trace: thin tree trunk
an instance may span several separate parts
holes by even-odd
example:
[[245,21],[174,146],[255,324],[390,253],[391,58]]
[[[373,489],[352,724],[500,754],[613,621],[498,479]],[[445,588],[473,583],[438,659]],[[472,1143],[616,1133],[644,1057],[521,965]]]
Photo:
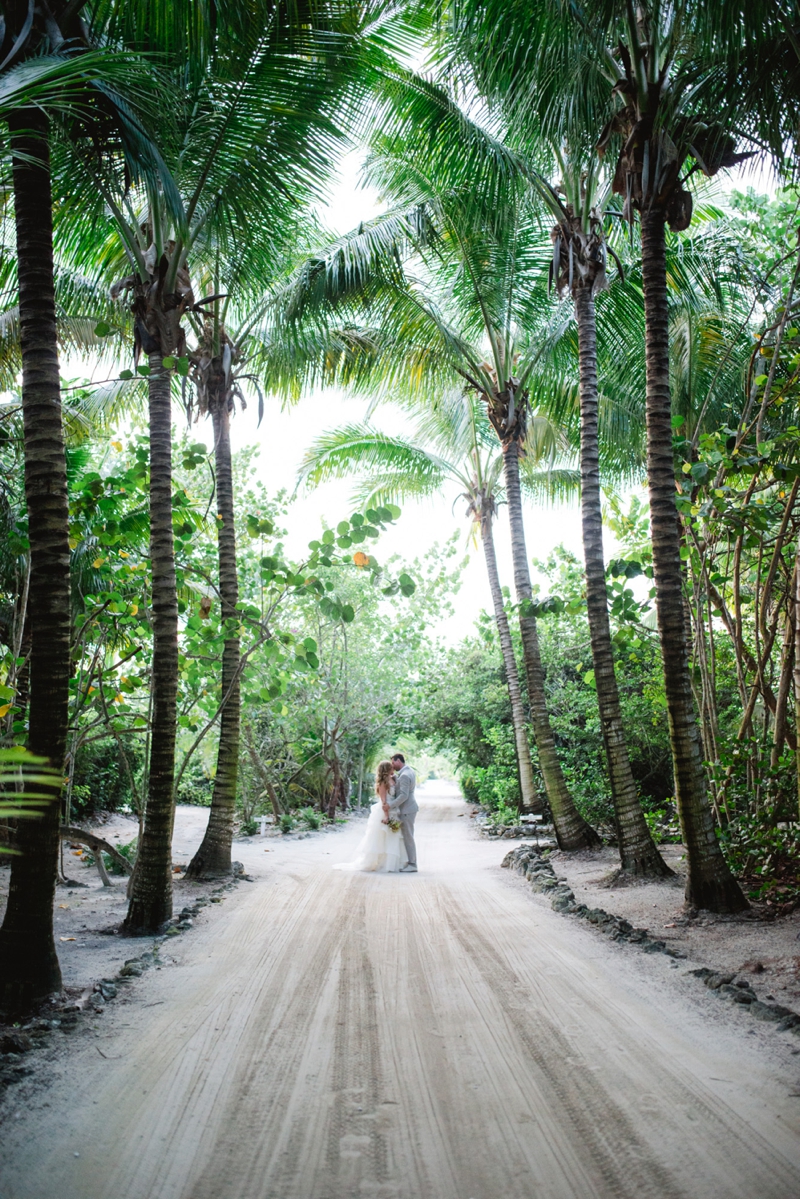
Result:
[[794,679],[796,752],[797,773],[798,815],[800,815],[800,535],[797,543],[794,576]]
[[152,730],[148,784],[143,831],[138,854],[130,906],[123,928],[129,936],[157,932],[172,916],[172,837],[174,818],[174,769],[177,710],[178,644],[178,618],[172,506],[171,414],[171,378],[160,351],[149,355],[150,513],[150,546],[152,581],[153,656],[152,661]]
[[574,291],[579,344],[581,437],[580,448],[582,533],[585,564],[588,621],[598,704],[611,784],[622,872],[630,876],[664,877],[672,874],[655,846],[642,810],[631,768],[623,726],[613,655],[604,564],[598,434],[598,398],[595,307],[590,289],[585,287]]
[[238,581],[228,404],[223,401],[214,406],[212,412],[215,446],[218,524],[219,584],[223,629],[234,634],[224,639],[221,678],[221,692],[224,705],[221,711],[216,773],[208,824],[203,840],[187,869],[187,877],[212,876],[231,873],[231,847],[234,828],[240,742],[240,643],[238,635]]
[[492,528],[492,516],[488,514],[481,518],[481,533],[485,559],[508,688],[519,772],[522,804],[525,809],[538,813],[543,811],[543,802],[536,790],[527,732],[527,726],[516,660],[497,567]]
[[712,811],[708,800],[697,724],[693,707],[685,627],[678,515],[676,510],[669,374],[669,346],[664,213],[653,207],[642,214],[642,262],[645,304],[647,458],[657,617],[661,644],[676,797],[688,862],[686,897],[688,904],[717,912],[738,912],[749,906],[723,855],[716,836]]
[[[31,637],[29,716],[29,748],[61,772],[66,751],[70,662],[70,589],[66,466],[62,422],[53,269],[51,185],[47,119],[36,109],[22,110],[9,119],[13,159],[13,178],[17,243],[25,477],[30,552],[29,617]],[[59,849],[60,787],[40,818],[19,821],[16,845],[21,855],[13,857],[8,901],[0,937],[0,1004],[8,1008],[21,1007],[61,988],[61,974],[53,938],[53,910]]]
[[580,814],[567,787],[555,748],[555,742],[545,701],[544,676],[535,617],[529,610],[532,593],[525,541],[519,473],[519,442],[513,438],[503,449],[505,482],[510,524],[515,585],[532,723],[548,800],[551,808],[558,843],[561,850],[576,850],[600,844],[600,838]]
[[772,769],[777,769],[787,736],[788,714],[788,702],[793,676],[795,651],[794,596],[788,596],[783,647],[781,659],[779,685],[776,700],[775,717],[773,729],[773,742],[770,763]]

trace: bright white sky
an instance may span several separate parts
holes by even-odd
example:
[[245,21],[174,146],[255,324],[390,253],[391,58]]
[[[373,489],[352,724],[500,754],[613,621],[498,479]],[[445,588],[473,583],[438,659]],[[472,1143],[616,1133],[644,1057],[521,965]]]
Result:
[[[267,397],[265,418],[257,431],[251,408],[234,419],[231,432],[234,449],[255,443],[261,447],[256,469],[270,493],[294,489],[300,460],[309,443],[323,431],[364,419],[368,401],[348,397],[339,391],[327,389],[307,394],[294,408],[282,409],[279,401]],[[464,506],[455,489],[439,498],[407,504],[396,526],[382,538],[375,550],[384,561],[394,552],[407,562],[427,555],[435,544],[442,544],[456,531],[460,537],[461,556],[470,555],[459,593],[452,598],[455,615],[436,630],[450,644],[458,641],[470,632],[480,609],[492,610],[481,549],[472,545]],[[287,520],[287,553],[301,556],[308,541],[319,535],[323,518],[332,525],[352,512],[350,481],[335,481],[296,496]],[[378,195],[359,183],[360,156],[354,152],[342,160],[338,182],[321,214],[332,232],[343,233],[382,210]],[[529,558],[544,558],[560,543],[580,557],[582,553],[578,504],[558,507],[529,507],[525,516]],[[507,517],[502,509],[496,524],[495,537],[501,582],[511,588],[513,583]],[[760,192],[774,192],[774,179],[758,167],[744,164],[726,186],[742,188],[752,185]],[[372,423],[390,432],[410,431],[402,414],[388,407],[373,414]],[[68,360],[61,365],[64,376],[85,377],[86,363]],[[614,554],[614,545],[606,530],[606,559]],[[201,425],[195,432],[200,439],[208,440]],[[105,366],[99,372],[105,378]]]
[[[249,414],[238,416],[233,425],[234,447],[250,444],[257,439],[261,448],[258,471],[271,492],[294,488],[299,464],[307,445],[323,431],[364,419],[368,401],[347,397],[338,391],[326,390],[308,394],[292,410],[281,410],[278,400],[267,400],[267,413],[258,433]],[[384,536],[377,550],[383,561],[394,551],[408,561],[426,554],[436,543],[443,544],[456,530],[461,536],[460,544],[471,558],[460,591],[453,599],[456,614],[437,631],[449,642],[456,642],[469,633],[480,610],[492,608],[481,550],[470,544],[464,503],[456,500],[456,488],[451,494],[422,502],[407,503],[395,528]],[[300,552],[309,540],[319,535],[322,517],[332,524],[351,513],[351,482],[335,481],[298,496],[289,514],[287,546],[290,552]],[[337,184],[321,217],[334,233],[344,233],[383,210],[377,192],[359,184],[360,155],[355,152],[343,158]],[[582,557],[579,507],[575,505],[544,508],[530,506],[525,517],[529,558],[543,558],[560,543]],[[500,512],[495,535],[501,581],[510,588],[513,584],[508,526],[504,510]],[[773,178],[758,167],[746,164],[731,175],[728,187],[743,189],[750,185],[763,192],[774,192]],[[403,415],[390,408],[378,409],[371,422],[393,433],[408,428]],[[614,554],[611,536],[606,530],[606,558]]]
[[[232,428],[233,446],[260,443],[259,473],[271,492],[295,486],[298,467],[307,445],[322,432],[343,424],[363,421],[369,403],[364,398],[349,398],[340,391],[327,389],[308,394],[294,408],[282,411],[278,400],[267,400],[267,412],[258,433],[248,413],[237,416]],[[442,544],[455,532],[459,532],[463,558],[468,552],[470,561],[459,593],[453,599],[455,615],[437,630],[448,642],[456,642],[469,633],[481,608],[492,609],[481,549],[471,546],[464,502],[456,501],[457,488],[451,494],[427,501],[408,503],[395,527],[383,537],[375,549],[383,562],[394,551],[407,561],[426,555],[436,543]],[[332,524],[351,513],[352,481],[334,481],[298,495],[287,522],[287,549],[297,552],[319,534],[322,517]],[[359,156],[354,153],[343,159],[338,184],[321,216],[334,233],[344,233],[382,210],[377,193],[359,185]],[[526,523],[529,557],[542,558],[560,542],[581,555],[579,508],[575,506],[529,510]],[[513,587],[507,518],[501,509],[495,536],[501,580],[505,586]],[[371,423],[393,433],[410,432],[410,425],[399,411],[388,407],[375,411]]]

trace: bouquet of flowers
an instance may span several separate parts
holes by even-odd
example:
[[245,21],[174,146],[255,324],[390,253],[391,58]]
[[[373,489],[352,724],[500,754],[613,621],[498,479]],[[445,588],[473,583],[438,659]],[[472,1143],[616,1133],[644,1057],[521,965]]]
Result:
[[401,828],[401,824],[400,820],[395,817],[393,818],[390,817],[387,823],[390,830],[395,833],[399,832]]

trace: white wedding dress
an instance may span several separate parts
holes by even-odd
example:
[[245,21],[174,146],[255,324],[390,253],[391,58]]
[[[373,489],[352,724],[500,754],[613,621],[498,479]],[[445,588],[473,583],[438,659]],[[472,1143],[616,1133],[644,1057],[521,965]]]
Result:
[[355,859],[350,862],[336,864],[334,869],[352,871],[385,872],[398,872],[408,861],[401,831],[394,832],[383,822],[384,816],[382,805],[379,799],[371,807],[364,835],[357,849]]

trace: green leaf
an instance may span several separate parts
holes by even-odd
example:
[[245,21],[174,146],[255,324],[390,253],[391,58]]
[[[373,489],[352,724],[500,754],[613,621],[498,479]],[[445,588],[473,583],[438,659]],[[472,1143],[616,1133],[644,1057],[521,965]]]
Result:
[[124,369],[120,371],[119,376],[120,380],[126,381],[130,380],[134,378],[134,373],[129,369]]
[[350,522],[343,519],[337,526],[336,532],[341,536],[346,536],[350,531]]
[[342,549],[346,549],[350,548],[353,543],[349,536],[341,536],[337,538],[337,545]]
[[588,670],[583,676],[583,680],[585,684],[593,688],[597,687],[596,686],[595,679],[595,674],[594,670]]
[[355,617],[355,612],[352,606],[346,603],[341,610],[341,619],[347,623],[351,623]]
[[364,517],[360,514],[355,514],[351,517],[350,524],[356,528],[364,524]]
[[323,544],[327,546],[331,546],[334,542],[335,538],[335,533],[331,530],[325,530],[322,536],[322,540]]
[[396,520],[400,517],[401,513],[401,509],[397,505],[391,504],[387,504],[386,509],[390,514],[391,520]]
[[146,365],[141,365],[137,367],[137,373],[144,377],[148,377],[150,374],[150,367]]
[[166,369],[171,369],[175,367],[176,363],[176,359],[173,355],[168,355],[162,359],[162,366]]
[[181,357],[176,360],[175,364],[175,368],[178,374],[184,377],[188,376],[189,370],[189,361],[188,357]]
[[94,334],[98,337],[107,337],[111,331],[111,326],[104,321],[100,321],[94,328]]

